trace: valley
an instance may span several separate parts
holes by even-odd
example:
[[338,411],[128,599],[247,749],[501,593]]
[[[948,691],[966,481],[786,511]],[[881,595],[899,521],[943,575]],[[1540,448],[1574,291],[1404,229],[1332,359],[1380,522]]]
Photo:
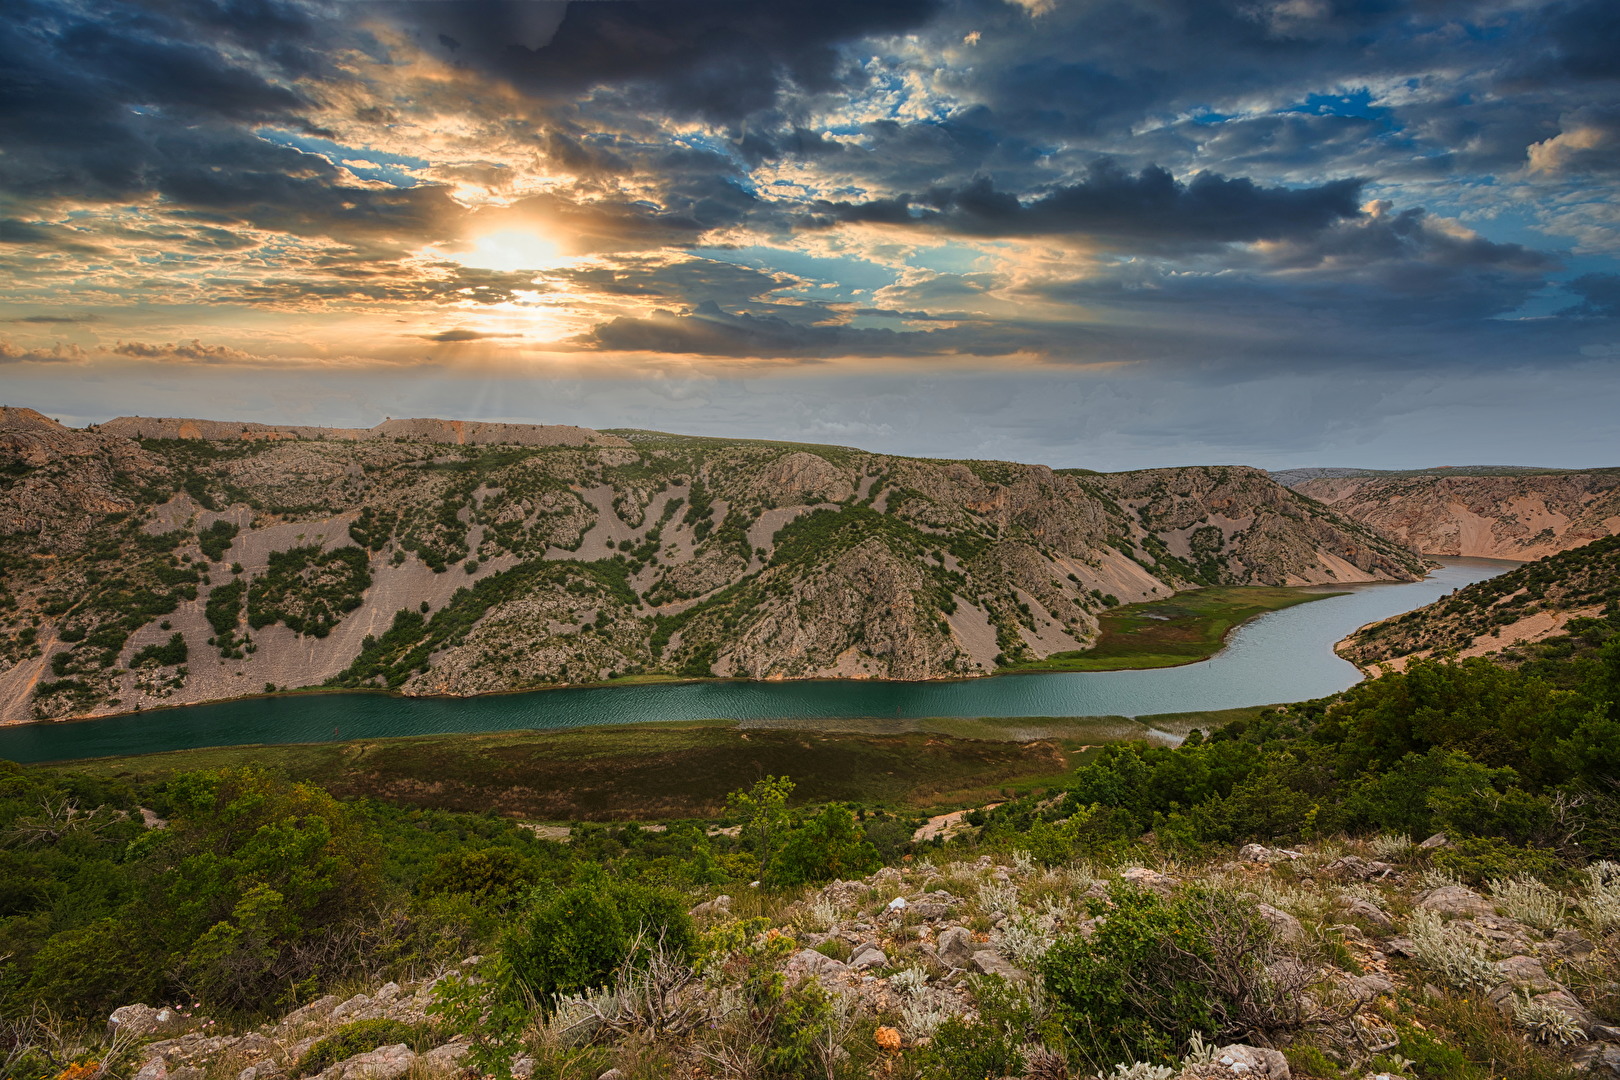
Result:
[[1423,560],[1383,534],[1292,493],[1257,470],[1227,465],[1108,474],[1010,463],[899,458],[844,448],[561,427],[391,421],[372,429],[316,429],[124,417],[90,429],[69,429],[27,409],[0,414],[4,485],[0,537],[7,584],[0,605],[0,718],[7,722],[94,716],[305,687],[382,688],[408,695],[464,695],[635,678],[864,679],[920,680],[977,676],[1093,646],[1106,611],[1200,587],[1340,584],[1422,577]]

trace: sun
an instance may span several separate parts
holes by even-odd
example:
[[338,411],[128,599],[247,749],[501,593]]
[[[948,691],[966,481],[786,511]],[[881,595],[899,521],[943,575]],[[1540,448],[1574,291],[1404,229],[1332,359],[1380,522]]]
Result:
[[451,256],[458,262],[468,267],[504,272],[538,269],[553,265],[561,260],[560,250],[553,240],[534,231],[518,228],[509,228],[489,232],[473,239],[471,249]]

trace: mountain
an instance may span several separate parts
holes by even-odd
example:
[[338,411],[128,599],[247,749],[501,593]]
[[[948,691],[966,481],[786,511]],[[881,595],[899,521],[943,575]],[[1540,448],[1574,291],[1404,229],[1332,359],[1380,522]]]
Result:
[[28,409],[0,411],[0,720],[99,714],[309,686],[389,687],[410,694],[467,694],[634,676],[865,677],[916,679],[985,674],[999,663],[1087,647],[1102,609],[1207,584],[1297,584],[1419,578],[1422,560],[1389,539],[1244,467],[1189,467],[1107,475],[1003,462],[919,460],[834,447],[573,428],[410,419],[363,429],[296,428],[184,419],[121,418],[85,430],[66,428]]
[[1511,470],[1504,466],[1467,470],[1440,470],[1310,478],[1291,481],[1291,489],[1429,555],[1482,557],[1523,561],[1536,559],[1620,533],[1620,468],[1573,471]]
[[[1601,629],[1620,628],[1620,536],[1612,536],[1537,560],[1491,579],[1473,584],[1427,606],[1363,628],[1337,647],[1340,654],[1365,669],[1385,662],[1399,669],[1409,658],[1445,654],[1468,656],[1499,654],[1509,661],[1526,658],[1525,647]],[[1570,640],[1563,654],[1579,649],[1580,641]]]

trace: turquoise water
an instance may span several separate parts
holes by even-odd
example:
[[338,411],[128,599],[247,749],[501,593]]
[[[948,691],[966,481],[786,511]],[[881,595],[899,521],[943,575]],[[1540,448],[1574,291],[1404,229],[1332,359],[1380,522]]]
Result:
[[351,693],[254,699],[66,723],[34,724],[0,729],[0,758],[26,762],[137,754],[208,746],[319,741],[324,740],[721,718],[742,720],[901,717],[1133,716],[1220,709],[1312,699],[1342,690],[1359,680],[1358,670],[1332,653],[1332,645],[1361,625],[1420,607],[1464,585],[1495,576],[1516,565],[1492,560],[1450,559],[1421,583],[1354,585],[1349,593],[1270,613],[1236,630],[1224,651],[1207,661],[1178,668],[1100,673],[1039,673],[947,682],[826,680],[781,682],[715,682],[556,689],[477,698],[427,699]]

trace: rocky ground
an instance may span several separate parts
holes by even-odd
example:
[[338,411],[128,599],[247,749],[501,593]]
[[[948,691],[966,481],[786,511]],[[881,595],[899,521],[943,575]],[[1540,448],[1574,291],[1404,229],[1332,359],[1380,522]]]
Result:
[[[1428,867],[1426,854],[1446,841],[1382,837],[1363,842],[1327,842],[1295,850],[1248,846],[1235,859],[1199,865],[1042,867],[1025,858],[932,864],[924,860],[781,900],[720,896],[699,904],[692,913],[723,953],[697,971],[679,966],[599,994],[565,999],[550,1019],[536,1018],[512,1072],[525,1078],[566,1048],[594,1046],[610,1080],[626,1080],[648,1067],[649,1045],[659,1045],[660,1075],[741,1076],[721,1053],[736,991],[727,981],[725,949],[780,969],[790,984],[813,979],[836,1003],[828,1061],[868,1054],[874,1076],[901,1075],[953,1018],[975,1024],[987,1001],[1020,995],[1034,1032],[1050,1003],[1041,988],[1042,959],[1060,938],[1094,939],[1124,885],[1172,898],[1189,889],[1221,889],[1250,901],[1269,929],[1267,979],[1292,987],[1307,1020],[1273,1045],[1230,1037],[1208,1045],[1197,1039],[1179,1064],[1118,1062],[1111,1076],[1139,1080],[1438,1075],[1397,1052],[1416,1037],[1422,1045],[1466,1043],[1470,1056],[1500,1056],[1491,1075],[1512,1075],[1534,1063],[1539,1075],[1620,1075],[1620,865],[1599,863],[1562,892],[1527,880],[1494,881],[1479,891]],[[435,977],[312,1002],[273,1023],[234,1033],[177,1009],[131,1004],[112,1014],[110,1032],[136,1080],[299,1080],[394,1080],[450,1076],[462,1070],[471,1033],[433,1027],[428,1011],[448,971]],[[360,1021],[396,1021],[394,1032],[374,1046],[349,1040],[344,1058],[305,1067],[321,1039],[368,1029]],[[1032,1042],[1020,1051],[1024,1077],[1037,1080],[1087,1075],[1079,1063]],[[663,1033],[636,1028],[655,1013],[672,1023]],[[460,970],[480,971],[476,957]]]

